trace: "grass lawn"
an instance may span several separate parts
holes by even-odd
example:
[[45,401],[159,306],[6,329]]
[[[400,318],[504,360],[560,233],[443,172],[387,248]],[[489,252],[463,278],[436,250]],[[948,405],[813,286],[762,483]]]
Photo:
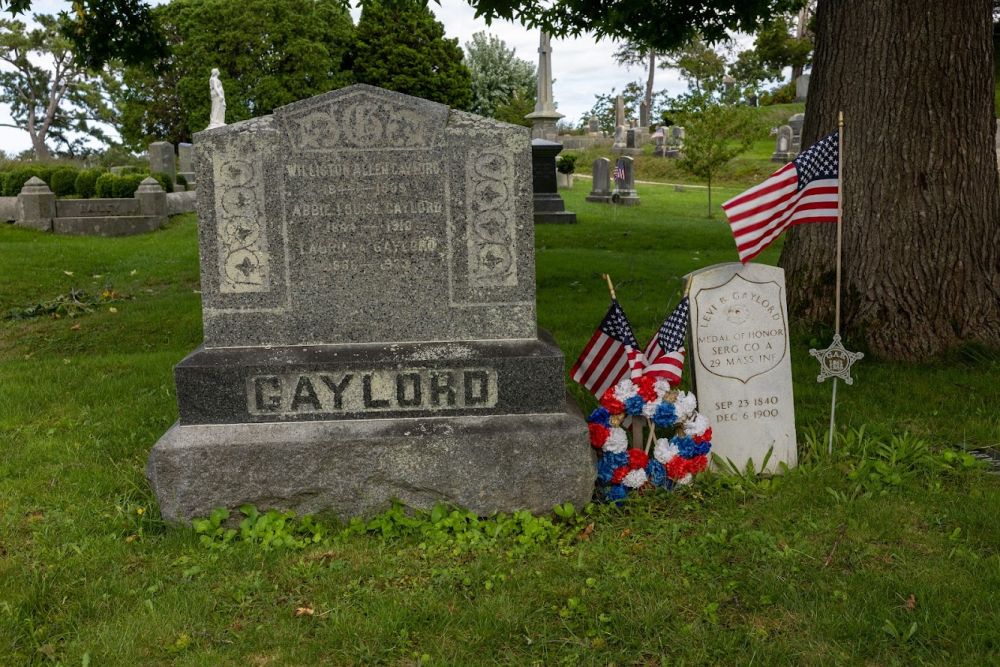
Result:
[[[840,392],[844,437],[832,459],[818,445],[828,415],[829,385],[817,385],[808,347],[827,340],[828,332],[797,330],[792,344],[801,467],[776,479],[703,477],[695,486],[552,522],[521,517],[478,523],[458,513],[412,523],[393,515],[343,531],[331,523],[251,525],[247,539],[201,538],[193,530],[164,528],[142,472],[149,449],[176,418],[171,367],[201,341],[196,222],[184,215],[160,233],[121,239],[60,237],[0,226],[0,313],[49,301],[73,288],[120,296],[77,318],[0,321],[0,664],[124,665],[503,664],[661,665],[672,664],[995,664],[1000,658],[1000,531],[1000,479],[957,452],[1000,443],[997,357],[973,350],[917,366],[865,360],[856,367],[856,384]],[[683,275],[691,269],[734,259],[732,240],[722,219],[705,219],[705,191],[676,192],[667,186],[641,186],[642,206],[617,210],[583,201],[588,185],[584,180],[565,195],[580,224],[536,228],[539,318],[572,361],[606,310],[607,295],[599,274],[609,271],[640,339],[645,340],[680,298]],[[266,548],[262,541],[294,531],[318,540],[305,548]],[[779,250],[772,248],[760,259],[773,263]],[[594,400],[572,388],[586,408]],[[717,201],[739,189],[722,187]]]

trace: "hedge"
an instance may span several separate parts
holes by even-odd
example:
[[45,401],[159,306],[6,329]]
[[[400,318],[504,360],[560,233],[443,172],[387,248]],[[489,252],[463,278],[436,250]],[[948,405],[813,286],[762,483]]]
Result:
[[106,172],[102,169],[98,168],[82,169],[78,174],[74,184],[75,192],[80,198],[87,199],[95,197],[96,193],[96,183],[99,177]]
[[133,197],[139,186],[146,176],[141,174],[131,174],[118,176],[110,173],[105,173],[98,177],[96,183],[96,194],[98,198],[128,198]]
[[53,170],[50,182],[50,187],[53,193],[58,197],[62,197],[75,194],[75,183],[80,170],[74,167],[60,167]]
[[36,175],[51,186],[52,167],[41,165],[31,165],[27,166],[18,167],[7,172],[3,192],[3,196],[17,196],[20,192],[26,182]]

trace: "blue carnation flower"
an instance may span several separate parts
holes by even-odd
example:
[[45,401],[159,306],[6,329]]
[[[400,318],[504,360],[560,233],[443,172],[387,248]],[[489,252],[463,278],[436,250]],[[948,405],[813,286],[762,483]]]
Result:
[[637,394],[625,400],[624,404],[626,413],[627,414],[632,416],[641,415],[645,402],[642,397]]
[[675,445],[677,446],[680,456],[687,459],[693,458],[696,454],[697,445],[692,438],[685,436],[676,436],[670,440]]
[[623,500],[626,496],[626,488],[621,484],[615,484],[607,487],[605,494],[606,501],[615,502]]
[[611,455],[605,455],[598,461],[597,468],[597,479],[602,483],[609,483],[616,468],[621,467],[615,462],[611,461]]
[[610,427],[610,413],[603,407],[599,407],[591,413],[586,422],[600,424],[606,427]]
[[667,479],[667,476],[665,468],[660,462],[655,459],[650,459],[646,469],[647,475],[651,483],[656,486],[662,487]]
[[629,463],[629,457],[627,451],[614,453],[605,453],[601,460],[606,460],[615,467],[627,466]]
[[674,425],[676,421],[676,411],[674,405],[670,403],[661,402],[657,407],[652,418],[655,425],[665,428],[668,428]]
[[711,448],[711,444],[712,443],[708,442],[697,443],[694,449],[696,455],[703,455],[708,454]]

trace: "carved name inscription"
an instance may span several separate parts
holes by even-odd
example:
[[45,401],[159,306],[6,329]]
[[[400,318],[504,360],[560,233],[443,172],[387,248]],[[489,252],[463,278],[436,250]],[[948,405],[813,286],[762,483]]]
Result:
[[251,376],[247,382],[247,397],[248,411],[255,415],[287,416],[319,413],[328,415],[406,411],[442,411],[452,409],[488,409],[496,406],[498,397],[497,373],[494,369],[480,368],[446,369],[356,370],[337,372],[317,372]]

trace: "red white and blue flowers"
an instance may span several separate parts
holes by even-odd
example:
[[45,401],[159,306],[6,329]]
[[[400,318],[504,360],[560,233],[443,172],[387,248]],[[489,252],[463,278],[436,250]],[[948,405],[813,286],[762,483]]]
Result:
[[[646,487],[672,488],[675,483],[689,484],[695,475],[707,467],[712,435],[708,420],[696,411],[697,403],[695,396],[688,392],[673,390],[665,379],[643,376],[633,381],[627,377],[606,391],[600,399],[600,406],[587,418],[591,445],[601,451],[597,477],[599,490],[608,501],[622,500],[629,492]],[[647,420],[650,428],[645,449],[629,448],[629,436],[623,425],[628,417]]]

